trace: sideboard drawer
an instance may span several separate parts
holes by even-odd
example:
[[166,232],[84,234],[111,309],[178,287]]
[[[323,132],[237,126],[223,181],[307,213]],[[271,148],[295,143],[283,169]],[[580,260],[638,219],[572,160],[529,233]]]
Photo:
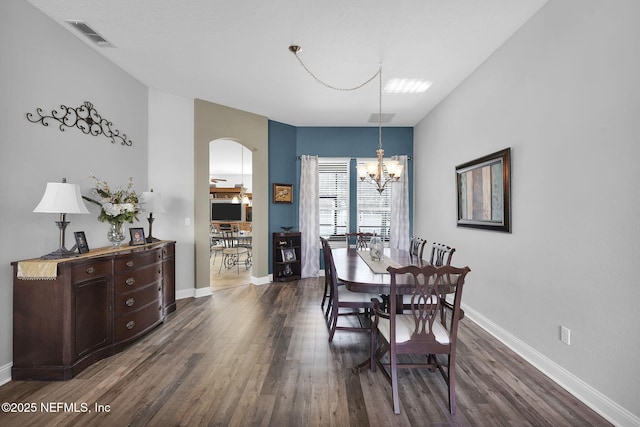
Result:
[[160,280],[162,276],[162,266],[161,262],[156,264],[151,264],[137,270],[129,272],[119,273],[115,275],[115,290],[116,294],[130,292],[141,287],[143,287],[153,282]]
[[79,264],[71,267],[71,282],[76,283],[101,277],[109,277],[112,273],[112,261],[108,260],[98,261],[94,260],[89,262]]
[[116,316],[123,315],[135,311],[144,306],[152,302],[158,303],[161,299],[162,293],[162,283],[159,281],[145,287],[132,292],[116,294],[115,307],[115,312]]
[[115,341],[120,342],[133,337],[143,332],[152,326],[162,318],[162,308],[159,302],[155,302],[137,311],[121,316],[115,318]]
[[166,259],[174,256],[175,254],[175,245],[171,244],[173,245],[167,245],[162,249],[163,253],[163,259]]
[[115,260],[115,274],[127,271],[131,271],[154,263],[162,259],[162,249],[153,249],[143,252],[138,252],[129,256],[124,256]]

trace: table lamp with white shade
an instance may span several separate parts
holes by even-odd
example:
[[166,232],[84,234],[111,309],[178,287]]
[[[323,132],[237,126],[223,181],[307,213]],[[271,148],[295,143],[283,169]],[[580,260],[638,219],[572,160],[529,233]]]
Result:
[[64,177],[61,183],[53,182],[48,182],[42,199],[33,211],[37,213],[60,213],[60,220],[55,222],[60,231],[60,244],[57,250],[41,257],[41,259],[57,259],[76,256],[76,252],[65,249],[65,232],[66,228],[69,223],[66,219],[66,214],[90,214],[84,203],[81,194],[79,185],[67,183]]
[[151,188],[149,192],[142,192],[140,201],[141,207],[143,212],[149,212],[148,223],[149,221],[149,231],[148,236],[146,239],[147,243],[159,241],[159,239],[152,237],[152,225],[155,218],[153,218],[153,213],[165,213],[166,211],[162,202],[161,193],[154,192]]

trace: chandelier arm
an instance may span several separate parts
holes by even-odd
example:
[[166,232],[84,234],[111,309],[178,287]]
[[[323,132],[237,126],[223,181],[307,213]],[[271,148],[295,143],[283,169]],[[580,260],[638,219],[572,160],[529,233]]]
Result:
[[325,82],[318,77],[312,72],[309,69],[304,63],[298,55],[297,52],[292,50],[296,58],[301,65],[305,70],[315,81],[324,86],[331,89],[338,91],[351,91],[359,89],[366,85],[375,79],[381,72],[380,70],[368,79],[362,83],[354,87],[346,88],[342,88],[331,85]]

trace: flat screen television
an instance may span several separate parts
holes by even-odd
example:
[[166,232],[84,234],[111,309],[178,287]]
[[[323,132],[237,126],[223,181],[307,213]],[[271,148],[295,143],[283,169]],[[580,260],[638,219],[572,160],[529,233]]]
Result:
[[211,221],[219,221],[238,222],[242,221],[242,204],[224,203],[211,203]]

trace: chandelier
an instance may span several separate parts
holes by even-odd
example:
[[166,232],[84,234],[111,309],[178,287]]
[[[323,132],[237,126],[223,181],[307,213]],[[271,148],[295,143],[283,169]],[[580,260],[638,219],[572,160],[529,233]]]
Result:
[[380,64],[377,73],[363,83],[351,88],[341,88],[330,85],[324,82],[310,71],[297,54],[301,49],[301,46],[293,45],[288,48],[295,56],[304,69],[319,83],[331,89],[341,91],[349,91],[358,89],[373,81],[374,77],[378,77],[379,84],[378,121],[378,148],[376,151],[377,161],[369,162],[357,166],[358,175],[361,181],[365,181],[368,177],[371,182],[380,194],[383,192],[389,182],[399,181],[402,173],[403,167],[397,160],[384,160],[384,151],[382,147],[382,65]]

